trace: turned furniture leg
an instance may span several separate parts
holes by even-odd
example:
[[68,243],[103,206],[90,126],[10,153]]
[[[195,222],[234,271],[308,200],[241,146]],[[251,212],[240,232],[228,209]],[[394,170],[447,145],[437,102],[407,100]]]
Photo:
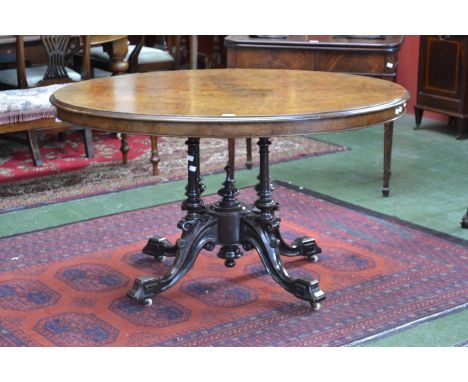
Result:
[[231,179],[234,179],[235,167],[235,139],[229,137],[228,142],[228,159],[229,171],[229,175]]
[[158,166],[160,161],[158,150],[158,137],[156,136],[151,136],[151,156],[150,161],[152,165],[152,172],[153,176],[155,176],[159,175],[159,170]]
[[252,138],[246,138],[246,161],[245,165],[247,169],[252,169],[253,165],[252,156]]
[[391,174],[391,160],[392,152],[393,130],[393,122],[389,122],[384,125],[384,155],[383,178],[383,184],[382,193],[384,197],[388,197],[390,192],[389,187],[389,182]]
[[88,158],[93,158],[94,156],[93,137],[92,133],[92,129],[86,128],[82,130],[83,134],[84,143],[86,156]]
[[[295,279],[290,277],[283,265],[280,257],[281,253],[281,249],[286,250],[285,255],[304,255],[308,256],[306,245],[301,245],[297,248],[281,245],[278,236],[280,236],[279,231],[280,219],[275,216],[275,211],[279,208],[279,204],[272,199],[274,189],[269,174],[269,146],[271,143],[268,138],[260,138],[258,142],[259,148],[260,163],[259,182],[256,187],[258,199],[255,202],[255,206],[258,210],[256,217],[247,216],[243,220],[245,227],[245,233],[243,245],[245,249],[256,249],[267,271],[277,283],[285,289],[299,298],[308,301],[315,310],[320,309],[320,302],[325,298],[325,294],[320,289],[317,280],[307,281],[300,279]],[[311,239],[315,253],[319,250],[313,239]],[[305,238],[300,238],[295,241],[302,243],[306,242]],[[291,252],[287,253],[290,248]]]
[[128,44],[127,39],[120,39],[104,45],[104,51],[109,54],[110,61],[109,64],[109,69],[112,73],[113,76],[126,74],[128,71],[129,65],[125,58],[127,54],[128,50]]
[[130,149],[129,150],[128,140],[128,136],[126,133],[122,133],[120,137],[121,139],[121,143],[120,150],[122,154],[122,163],[125,165],[129,164],[128,163],[128,153]]
[[198,36],[196,35],[190,35],[189,38],[190,61],[190,68],[193,69],[197,69],[198,67]]
[[29,147],[35,166],[43,166],[44,164],[42,160],[42,159],[39,147],[38,138],[36,130],[29,130],[27,131],[28,139],[28,143]]

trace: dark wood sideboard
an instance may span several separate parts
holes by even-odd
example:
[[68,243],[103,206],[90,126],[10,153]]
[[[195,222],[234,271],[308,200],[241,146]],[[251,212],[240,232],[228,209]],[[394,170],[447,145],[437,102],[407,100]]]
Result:
[[[278,36],[271,38],[245,36],[229,36],[225,38],[225,44],[227,51],[227,67],[232,68],[265,68],[288,69],[340,72],[375,77],[395,81],[398,67],[398,53],[404,40],[403,36],[373,36],[369,38],[361,36],[323,36],[311,35],[289,36]],[[389,196],[389,181],[391,170],[391,157],[393,130],[393,123],[389,123],[385,125],[384,142],[384,163],[383,186],[382,192],[384,196]],[[252,145],[250,138],[247,142],[247,161],[246,165],[249,169],[252,165],[251,149]],[[230,141],[231,153],[234,152],[234,142]],[[229,160],[233,161],[233,153]]]
[[451,117],[451,120],[456,121],[457,131],[457,139],[466,138],[466,122],[468,115],[468,36],[421,36],[418,77],[417,101],[415,107],[416,128],[420,127],[424,110],[434,111]]

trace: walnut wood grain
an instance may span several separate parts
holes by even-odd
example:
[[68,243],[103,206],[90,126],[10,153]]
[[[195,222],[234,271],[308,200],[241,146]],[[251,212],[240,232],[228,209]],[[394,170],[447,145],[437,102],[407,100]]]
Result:
[[260,69],[217,69],[197,71],[154,72],[91,80],[67,86],[59,90],[51,97],[51,102],[58,108],[58,116],[61,120],[99,129],[141,134],[174,136],[243,138],[247,137],[291,135],[343,130],[367,126],[394,120],[403,114],[409,94],[404,88],[388,81],[346,74],[290,70]]

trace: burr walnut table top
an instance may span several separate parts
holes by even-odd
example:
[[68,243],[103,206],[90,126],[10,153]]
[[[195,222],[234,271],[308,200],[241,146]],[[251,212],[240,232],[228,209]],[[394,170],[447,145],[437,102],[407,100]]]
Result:
[[100,129],[139,134],[188,137],[222,137],[227,138],[264,137],[305,134],[350,129],[388,122],[397,118],[404,113],[409,94],[404,88],[392,82],[371,78],[338,73],[274,69],[214,69],[141,73],[85,81],[66,86],[53,94],[50,101],[57,107],[59,118],[70,123]]

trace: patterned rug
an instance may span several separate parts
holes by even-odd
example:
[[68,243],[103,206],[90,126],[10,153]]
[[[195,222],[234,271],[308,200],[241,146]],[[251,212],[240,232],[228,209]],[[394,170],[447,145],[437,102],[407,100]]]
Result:
[[[64,142],[58,142],[55,136],[42,135],[41,149],[44,159],[45,167],[35,167],[26,145],[0,140],[0,210],[4,210],[64,200],[72,198],[180,179],[186,177],[186,147],[184,138],[159,138],[160,161],[160,176],[152,176],[152,166],[150,162],[150,138],[143,136],[129,136],[129,164],[125,166],[121,164],[120,141],[112,134],[94,131],[95,158],[89,159],[85,157],[83,143],[79,134],[68,135]],[[345,147],[303,137],[286,137],[271,139],[275,147],[271,154],[272,163],[296,159],[301,157],[322,155],[347,150]],[[202,170],[204,175],[222,171],[227,161],[227,141],[219,139],[201,139],[201,160],[203,164]],[[238,139],[236,143],[236,168],[244,168],[246,156],[245,141]],[[257,148],[254,144],[253,152],[254,164],[258,162]]]
[[[403,222],[281,185],[276,186],[275,199],[281,203],[282,231],[288,240],[307,234],[316,238],[323,251],[317,264],[301,259],[285,258],[286,268],[293,277],[318,279],[327,296],[320,311],[312,311],[308,303],[297,299],[277,285],[265,271],[255,251],[246,252],[234,268],[226,268],[214,252],[202,252],[191,271],[172,288],[156,297],[151,307],[140,306],[124,296],[135,277],[144,274],[160,274],[170,268],[170,259],[158,264],[140,252],[151,234],[160,233],[173,240],[180,234],[175,226],[182,213],[178,202],[0,239],[0,345],[7,346],[340,346],[355,343],[431,316],[462,307],[468,300],[468,246],[466,241],[429,231]],[[252,188],[241,191],[242,200],[252,201],[256,198]],[[216,200],[217,196],[209,196],[206,201]]]

